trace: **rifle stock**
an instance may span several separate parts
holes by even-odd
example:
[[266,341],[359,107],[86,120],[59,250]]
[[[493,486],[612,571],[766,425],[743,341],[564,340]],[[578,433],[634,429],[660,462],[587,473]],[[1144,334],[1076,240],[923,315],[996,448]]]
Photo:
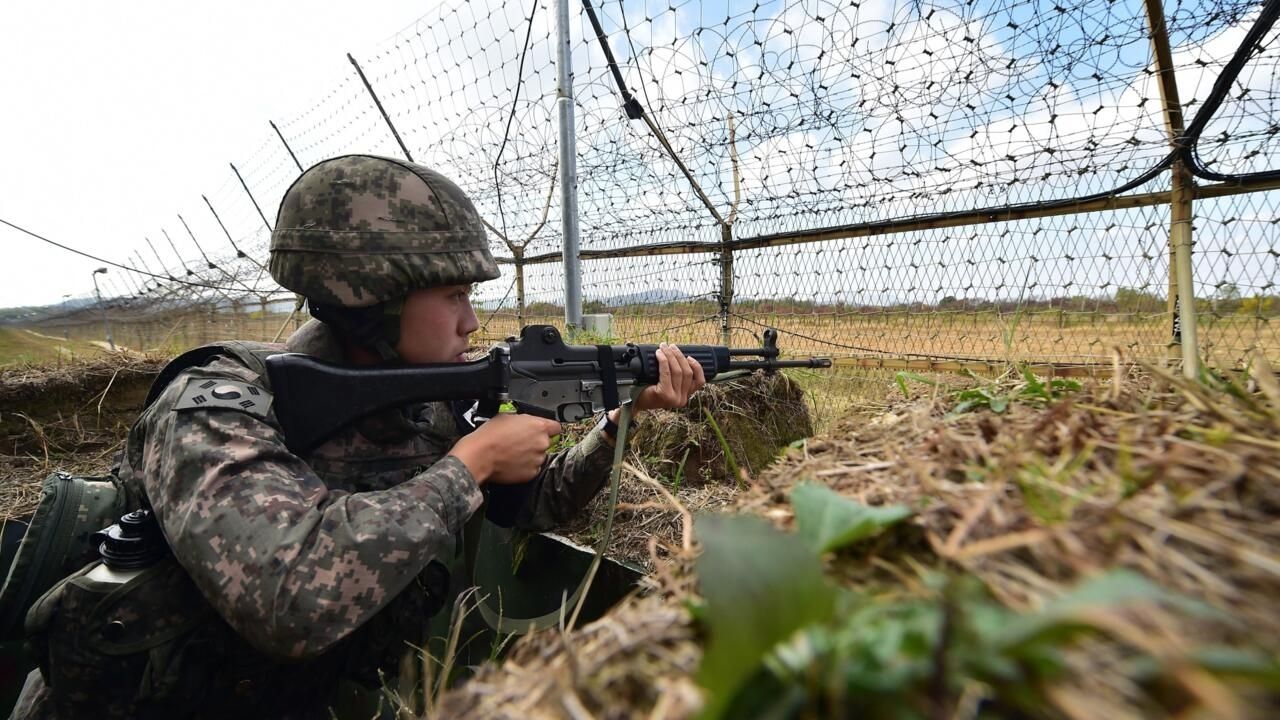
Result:
[[508,384],[509,368],[505,354],[496,351],[486,358],[466,363],[444,363],[382,368],[349,367],[324,362],[301,353],[288,353],[269,356],[267,366],[277,419],[283,429],[287,447],[296,454],[311,449],[352,421],[382,409],[419,402],[462,400],[503,400],[496,395]]
[[[628,387],[658,383],[657,345],[566,345],[554,326],[534,325],[523,328],[521,336],[496,345],[485,358],[470,362],[378,367],[352,367],[329,364],[301,354],[279,354],[266,358],[276,414],[290,451],[302,455],[354,420],[386,408],[433,401],[476,400],[481,402],[480,415],[491,417],[503,402],[513,402],[519,410],[569,423],[617,405]],[[830,358],[778,361],[777,331],[767,330],[762,348],[740,349],[709,345],[680,345],[681,351],[701,364],[708,382],[729,371],[799,367],[831,367]],[[739,356],[754,356],[762,359],[736,360]]]

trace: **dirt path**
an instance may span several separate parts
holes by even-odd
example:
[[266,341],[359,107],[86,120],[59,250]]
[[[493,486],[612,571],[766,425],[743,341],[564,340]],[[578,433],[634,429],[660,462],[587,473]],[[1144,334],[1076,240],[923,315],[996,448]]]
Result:
[[43,340],[50,340],[56,343],[53,348],[58,354],[60,358],[68,359],[74,357],[74,352],[62,343],[66,342],[64,339],[36,332],[25,328],[24,332]]
[[[113,347],[106,341],[94,340],[84,341],[105,351],[112,351],[125,353],[137,356],[142,354],[135,350],[118,344]],[[60,344],[57,346],[60,353],[71,355],[72,351],[60,343],[68,342],[66,339],[41,333],[28,329],[24,329],[24,332],[39,338],[55,341]]]
[[93,345],[107,351],[113,351],[141,357],[142,353],[127,347],[117,344],[113,347],[105,341],[95,341],[88,341]]
[[24,332],[39,338],[51,340],[60,343],[67,342],[67,339],[41,333],[28,329],[24,329]]

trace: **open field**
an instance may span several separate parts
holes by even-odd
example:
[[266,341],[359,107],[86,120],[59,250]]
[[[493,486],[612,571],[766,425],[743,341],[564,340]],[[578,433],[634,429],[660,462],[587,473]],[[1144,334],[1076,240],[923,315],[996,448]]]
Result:
[[14,327],[0,327],[0,367],[18,364],[44,364],[73,361],[77,359],[98,357],[103,354],[104,348],[98,346],[91,341],[52,336],[33,330]]
[[[818,355],[849,358],[926,358],[1018,363],[1110,363],[1116,347],[1130,360],[1158,361],[1171,355],[1167,315],[1119,315],[1051,312],[1013,313],[948,311],[932,312],[785,314],[760,314],[737,316],[732,319],[732,345],[758,345],[758,334],[767,326],[780,330],[780,346],[789,355]],[[1280,323],[1265,317],[1228,316],[1201,320],[1200,333],[1204,355],[1232,366],[1242,362],[1251,352],[1261,352],[1280,363]],[[670,341],[720,344],[721,333],[719,317],[664,313],[658,306],[642,316],[630,311],[614,315],[614,338],[646,342]],[[486,334],[496,339],[517,329],[515,316],[497,315],[490,323]],[[563,325],[562,317],[530,317],[525,321]]]
[[[1013,363],[1110,364],[1117,348],[1126,360],[1156,362],[1178,354],[1169,341],[1172,326],[1166,314],[1042,311],[1038,312],[949,311],[889,312],[757,313],[732,317],[731,344],[738,346],[758,345],[759,334],[766,326],[780,329],[783,353],[794,356],[820,355],[868,362],[887,361],[885,367],[905,366],[908,361]],[[220,339],[269,340],[286,335],[306,318],[284,314],[187,312],[160,313],[140,319],[112,321],[118,343],[146,352],[169,354]],[[1203,315],[1199,324],[1201,355],[1219,366],[1243,367],[1252,353],[1261,353],[1280,366],[1280,321],[1261,315]],[[718,316],[659,306],[624,309],[614,314],[613,337],[616,341],[658,342],[663,341],[718,344],[723,340]],[[520,324],[513,313],[480,313],[481,329],[475,336],[479,348],[517,332]],[[85,321],[31,329],[53,337],[67,336],[84,345],[103,338],[100,324]],[[563,316],[527,315],[522,324],[546,323],[563,327]]]
[[[260,312],[224,312],[212,313],[201,309],[176,312],[160,312],[137,318],[111,318],[111,329],[116,343],[140,352],[161,355],[173,355],[197,346],[221,340],[270,340],[283,329],[282,338],[302,323],[290,319],[289,314],[264,314]],[[104,341],[104,333],[100,318],[95,324],[91,318],[42,325],[31,329],[46,335],[60,337],[65,334],[74,341],[92,343]]]

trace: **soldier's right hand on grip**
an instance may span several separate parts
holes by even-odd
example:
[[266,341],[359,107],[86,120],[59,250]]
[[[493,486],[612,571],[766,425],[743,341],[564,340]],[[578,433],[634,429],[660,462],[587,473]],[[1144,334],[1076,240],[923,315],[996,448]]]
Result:
[[457,442],[448,454],[459,458],[468,468],[479,483],[518,484],[533,480],[540,472],[553,438],[561,432],[561,425],[555,421],[531,415],[513,414],[499,414]]

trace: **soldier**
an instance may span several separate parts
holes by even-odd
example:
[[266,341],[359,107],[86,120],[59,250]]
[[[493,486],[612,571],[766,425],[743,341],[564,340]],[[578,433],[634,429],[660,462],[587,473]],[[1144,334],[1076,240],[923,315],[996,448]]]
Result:
[[[102,586],[78,572],[38,601],[26,623],[42,668],[29,678],[13,717],[274,718],[327,717],[339,679],[349,678],[377,687],[379,670],[391,670],[408,643],[421,644],[426,619],[441,606],[456,536],[487,494],[490,519],[539,531],[562,522],[584,507],[605,482],[611,465],[616,417],[605,417],[575,447],[550,455],[546,453],[559,424],[529,415],[502,415],[473,430],[454,404],[434,403],[382,412],[360,420],[302,458],[289,453],[273,415],[263,359],[283,349],[348,364],[460,362],[479,323],[468,299],[472,284],[499,277],[480,219],[466,195],[448,179],[418,164],[354,154],[327,160],[304,172],[283,197],[271,243],[270,271],[279,284],[306,297],[313,316],[283,346],[230,342],[185,355],[162,374],[150,403],[130,432],[118,474],[129,496],[152,511],[173,554],[122,585]],[[671,345],[658,351],[662,380],[638,396],[634,410],[682,406],[705,381],[700,366]],[[201,389],[229,390],[258,400],[249,406],[195,400]]]

